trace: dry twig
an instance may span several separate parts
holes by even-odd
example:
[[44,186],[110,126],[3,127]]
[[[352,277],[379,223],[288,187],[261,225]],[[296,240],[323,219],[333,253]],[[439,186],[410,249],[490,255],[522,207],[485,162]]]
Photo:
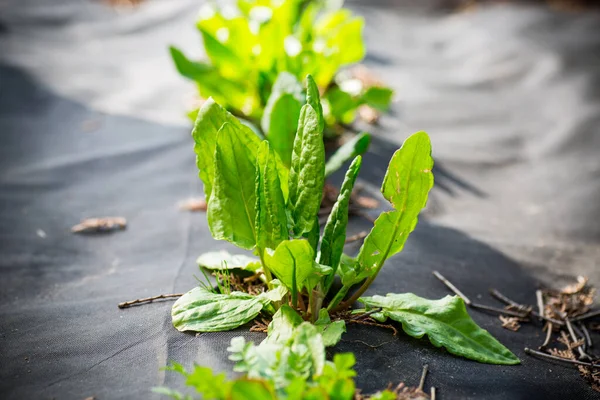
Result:
[[125,218],[121,217],[102,217],[100,218],[91,218],[82,220],[80,223],[72,227],[71,230],[74,233],[102,233],[111,232],[117,230],[123,230],[127,227],[127,222]]
[[189,211],[193,212],[206,211],[207,209],[207,203],[205,199],[199,198],[191,198],[180,203],[178,208],[184,211]]
[[177,294],[163,294],[156,296],[138,299],[130,301],[123,302],[118,304],[118,308],[122,309],[127,308],[134,306],[152,303],[157,300],[166,299],[172,299],[181,297],[184,293],[179,293]]

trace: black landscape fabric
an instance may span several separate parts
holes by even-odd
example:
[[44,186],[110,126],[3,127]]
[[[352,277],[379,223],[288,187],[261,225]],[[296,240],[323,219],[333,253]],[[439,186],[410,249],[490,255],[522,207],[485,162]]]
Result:
[[[0,399],[159,399],[150,388],[163,385],[182,388],[182,380],[161,370],[170,359],[191,366],[194,362],[231,372],[226,350],[231,338],[243,334],[258,341],[264,334],[247,332],[247,327],[233,332],[194,335],[177,332],[170,324],[170,301],[119,311],[116,303],[141,297],[187,291],[196,285],[196,257],[203,252],[234,247],[211,239],[204,214],[179,211],[177,202],[203,194],[195,168],[189,122],[184,117],[186,95],[193,93],[193,85],[178,76],[167,57],[169,42],[198,53],[200,39],[193,27],[199,1],[149,0],[135,9],[116,10],[99,1],[4,0],[0,5]],[[535,304],[534,290],[541,285],[561,286],[577,275],[589,276],[591,285],[600,286],[600,15],[592,12],[566,13],[539,7],[508,4],[482,6],[463,13],[442,13],[414,2],[351,2],[349,6],[366,17],[367,65],[396,91],[397,100],[378,126],[369,129],[376,135],[358,181],[376,194],[391,154],[412,131],[425,130],[430,134],[434,149],[436,185],[417,228],[402,253],[389,261],[368,294],[412,292],[428,298],[441,298],[449,292],[430,272],[437,269],[477,302],[499,306],[487,293],[493,286],[518,301]],[[577,369],[528,357],[523,347],[535,348],[544,340],[540,325],[526,325],[516,334],[502,328],[498,317],[469,310],[473,318],[522,359],[522,366],[486,365],[453,356],[425,341],[377,328],[352,325],[335,351],[353,351],[357,358],[357,385],[367,394],[383,388],[390,382],[417,385],[423,364],[429,364],[428,386],[436,386],[440,399],[590,399],[599,397],[578,375]],[[99,236],[73,235],[69,228],[85,217],[122,216],[128,219],[127,230]],[[367,221],[353,218],[348,234],[370,228]],[[331,179],[339,183],[342,171]]]

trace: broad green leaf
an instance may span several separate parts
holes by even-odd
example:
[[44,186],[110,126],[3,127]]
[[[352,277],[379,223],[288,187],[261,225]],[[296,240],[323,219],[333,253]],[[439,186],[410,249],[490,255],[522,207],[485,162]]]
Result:
[[266,134],[269,141],[272,146],[279,155],[284,164],[289,167],[291,163],[294,139],[298,125],[298,121],[302,104],[292,94],[281,94],[273,103],[271,107],[266,109],[263,118],[263,130]]
[[401,149],[395,152],[389,164],[381,190],[384,196],[393,206],[395,210],[383,213],[378,217],[373,228],[366,238],[360,250],[358,257],[359,264],[367,271],[377,272],[387,258],[401,251],[409,235],[415,228],[419,213],[426,203],[429,191],[433,185],[431,146],[428,135],[424,132],[418,132],[407,138]]
[[[305,97],[304,90],[300,81],[291,73],[284,71],[277,76],[271,90],[271,95],[265,109],[265,114],[269,108],[269,103],[273,102],[283,94],[291,94],[298,102],[303,103],[305,102]],[[268,132],[268,129],[264,130]]]
[[327,162],[325,168],[325,176],[328,177],[334,172],[341,168],[344,163],[358,156],[363,154],[368,150],[371,140],[371,136],[367,133],[363,132],[349,140],[340,146]]
[[321,242],[319,263],[325,265],[331,266],[333,270],[325,285],[328,288],[341,259],[346,238],[346,228],[348,221],[348,211],[350,199],[356,178],[361,168],[362,158],[358,155],[353,161],[348,170],[336,202],[333,207],[327,221]]
[[256,202],[255,206],[256,218],[255,224],[256,228],[257,245],[259,249],[274,248],[289,237],[287,225],[286,205],[284,199],[279,178],[276,161],[275,154],[269,145],[269,141],[263,141],[259,148],[256,160]]
[[323,277],[328,276],[332,273],[333,269],[329,266],[324,265],[314,262],[314,270],[312,274],[307,278],[303,285],[308,291],[313,290],[321,281]]
[[189,79],[198,81],[203,80],[209,77],[214,77],[215,69],[213,66],[203,63],[191,61],[185,56],[181,50],[173,46],[170,46],[169,50],[174,63],[179,73]]
[[232,254],[226,251],[222,250],[220,251],[204,253],[198,257],[196,261],[199,266],[210,270],[233,269],[246,269],[254,271],[260,268],[260,261],[258,258],[240,254]]
[[258,295],[262,300],[266,300],[270,302],[281,302],[285,296],[288,292],[287,288],[277,279],[274,279],[270,281],[269,285],[271,289]]
[[[305,104],[302,109],[297,132],[294,143],[291,167],[289,177],[289,197],[288,206],[293,224],[293,232],[297,237],[312,230],[320,207],[323,192],[325,159],[322,129],[319,126],[321,118],[310,104]],[[314,86],[314,81],[309,79],[309,89],[311,81]]]
[[[226,105],[230,105],[238,107],[248,96],[246,88],[237,83],[223,77],[215,67],[204,63],[196,62],[190,60],[178,49],[174,47],[170,47],[171,56],[178,71],[181,75],[196,82],[200,96],[204,98],[214,97],[219,102]],[[193,116],[193,121],[197,118]]]
[[[365,54],[365,50],[362,38],[362,33],[364,25],[364,20],[359,17],[352,17],[351,12],[345,8],[325,15],[320,19],[315,27],[317,34],[325,38],[327,47],[334,50],[336,52],[334,57],[340,66],[361,61]],[[347,46],[346,43],[353,43],[353,46]]]
[[315,215],[315,222],[314,222],[312,230],[310,232],[306,232],[301,236],[306,239],[307,239],[309,243],[313,249],[315,253],[317,253],[320,236],[320,230],[319,217]]
[[242,132],[232,124],[226,122],[218,132],[215,151],[214,184],[213,191],[208,202],[207,217],[210,230],[213,237],[218,240],[226,240],[244,249],[253,249],[256,244],[256,233],[255,229],[256,213],[255,209],[256,203],[255,172],[256,154],[247,144],[252,142],[244,143]]
[[259,297],[240,292],[233,292],[229,294],[217,294],[200,287],[196,287],[177,300],[172,308],[172,321],[175,328],[180,331],[210,332],[225,331],[234,329],[251,321],[260,313],[267,301]]
[[245,64],[241,58],[233,51],[233,47],[229,47],[222,43],[209,32],[205,28],[199,27],[205,46],[205,50],[213,65],[217,66],[225,77],[231,77],[235,78],[240,77],[240,69],[244,68]]
[[268,328],[268,335],[266,341],[272,343],[278,343],[282,344],[288,342],[293,336],[295,330],[303,321],[300,315],[288,305],[282,305],[278,311],[273,316]]
[[383,322],[388,318],[401,323],[404,331],[411,336],[417,338],[427,335],[432,344],[438,347],[444,346],[450,353],[485,363],[511,365],[520,363],[519,359],[485,330],[480,328],[468,315],[463,300],[456,296],[447,296],[439,300],[430,300],[419,297],[411,293],[403,294],[388,294],[384,296],[363,297],[358,300],[371,309],[380,307],[382,312],[371,315],[376,319]]
[[231,124],[236,130],[238,139],[247,147],[248,157],[254,160],[256,152],[260,143],[260,139],[246,126],[242,124],[233,116],[227,111],[213,100],[210,97],[203,105],[199,111],[192,132],[192,136],[195,142],[194,150],[196,154],[196,161],[199,172],[199,176],[204,184],[204,189],[207,201],[210,201],[215,173],[215,152],[218,132],[225,123]]
[[366,104],[378,110],[383,112],[388,110],[392,99],[393,93],[391,89],[384,87],[378,87],[374,86],[367,89],[365,93],[361,97],[361,101]]
[[360,100],[348,93],[338,88],[333,88],[327,92],[326,98],[329,104],[329,112],[335,119],[345,124],[350,124],[355,120],[357,108],[360,104]]
[[[283,102],[295,108],[291,111],[297,111],[296,119],[289,123],[295,125],[292,134],[295,135],[300,110],[305,100],[305,97],[302,85],[294,75],[284,71],[279,74],[272,87],[270,95],[267,101],[261,123],[262,129],[265,134],[269,135],[272,120],[278,118],[276,114],[285,111],[283,105],[279,105],[277,110],[275,110],[278,102],[280,102],[282,97],[290,96],[294,101],[289,99]],[[292,113],[286,113],[286,119],[289,120]],[[281,123],[280,120],[275,122]],[[293,136],[291,141],[293,144]],[[269,140],[272,141],[271,137]]]
[[323,338],[323,342],[326,347],[335,346],[341,339],[342,334],[346,332],[345,322],[342,320],[332,322],[328,313],[326,309],[321,309],[319,312],[319,318],[315,321],[315,325],[317,329]]
[[261,399],[269,400],[267,399],[278,400],[273,388],[265,381],[261,380],[241,379],[234,382],[231,388],[231,390],[228,400],[253,400]]
[[281,242],[275,250],[267,249],[264,254],[264,261],[267,267],[291,292],[293,298],[303,286],[305,282],[317,269],[314,259],[314,252],[307,240],[300,239],[295,240],[286,240]]

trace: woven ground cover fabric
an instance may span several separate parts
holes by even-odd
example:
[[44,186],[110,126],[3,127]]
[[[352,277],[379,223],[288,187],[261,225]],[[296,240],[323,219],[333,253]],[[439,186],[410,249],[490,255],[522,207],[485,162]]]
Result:
[[[211,239],[204,214],[181,212],[176,203],[203,193],[195,168],[189,124],[184,115],[186,96],[193,94],[193,85],[179,77],[169,61],[167,47],[170,42],[199,55],[199,37],[192,27],[200,1],[149,0],[135,9],[117,11],[98,1],[4,0],[0,8],[0,399],[159,399],[150,388],[163,385],[182,388],[183,381],[161,370],[170,359],[190,367],[194,362],[231,372],[226,350],[231,338],[242,334],[258,342],[264,335],[243,330],[196,335],[177,332],[170,324],[170,301],[120,311],[116,306],[120,301],[192,289],[199,273],[194,259],[203,252],[234,247]],[[378,126],[369,128],[375,136],[358,181],[376,196],[389,158],[411,132],[424,129],[431,135],[434,151],[436,185],[418,226],[401,254],[390,259],[368,294],[411,292],[429,298],[442,298],[448,290],[430,274],[437,269],[475,300],[498,306],[487,294],[493,286],[519,302],[535,303],[534,290],[541,285],[562,286],[578,275],[588,276],[592,285],[600,286],[600,15],[593,12],[565,13],[538,6],[511,4],[479,7],[464,13],[441,12],[433,2],[415,7],[414,2],[351,2],[349,7],[366,17],[367,65],[397,92],[397,100]],[[367,393],[384,388],[390,382],[417,385],[423,364],[430,364],[427,384],[436,386],[441,399],[592,399],[598,397],[572,367],[549,363],[524,355],[523,347],[535,348],[544,340],[540,325],[526,325],[517,333],[503,329],[496,316],[470,311],[471,316],[523,360],[520,366],[485,365],[453,356],[427,343],[377,328],[351,325],[338,346],[328,352],[353,351],[357,358],[357,385]],[[99,237],[70,234],[70,227],[81,219],[95,216],[122,216],[128,219],[128,229]],[[370,228],[368,221],[352,218],[349,235]],[[338,185],[343,176],[341,170],[330,179]]]

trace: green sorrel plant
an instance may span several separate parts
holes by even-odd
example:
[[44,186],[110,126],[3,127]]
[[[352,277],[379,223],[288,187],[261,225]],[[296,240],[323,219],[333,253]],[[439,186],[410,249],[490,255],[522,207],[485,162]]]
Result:
[[[451,353],[482,362],[497,364],[517,364],[520,360],[470,318],[460,297],[447,296],[440,300],[427,300],[410,293],[381,296],[361,297],[377,277],[387,259],[400,252],[417,223],[418,216],[433,185],[431,145],[426,132],[415,133],[393,154],[380,191],[393,208],[378,217],[356,258],[343,254],[350,196],[361,165],[361,156],[356,156],[348,169],[337,200],[321,235],[317,218],[322,197],[326,169],[323,139],[323,114],[316,82],[308,75],[306,102],[301,108],[289,169],[267,140],[263,140],[210,98],[200,111],[193,130],[199,175],[204,183],[209,228],[214,239],[226,240],[243,249],[252,251],[255,256],[206,253],[198,259],[203,268],[226,269],[231,275],[247,270],[258,275],[267,289],[256,295],[230,289],[215,291],[202,287],[193,288],[175,303],[172,310],[173,325],[179,330],[205,332],[230,330],[252,321],[261,314],[272,319],[267,339],[260,345],[233,343],[237,370],[245,372],[249,378],[266,378],[278,393],[298,376],[316,385],[324,370],[323,362],[324,346],[335,346],[345,329],[344,320],[330,320],[334,313],[348,310],[357,299],[366,307],[355,312],[376,311],[371,317],[383,321],[389,318],[402,324],[404,332],[418,339],[426,335],[435,346],[443,346]],[[301,362],[303,356],[308,360],[296,377],[288,364]],[[336,274],[341,281],[341,288],[334,289]],[[302,337],[302,345],[294,341]],[[279,355],[273,359],[271,353]]]
[[[343,1],[321,0],[316,1],[296,0],[237,0],[237,7],[230,5],[221,6],[210,2],[201,9],[196,25],[202,37],[208,62],[191,61],[177,48],[171,46],[171,55],[180,74],[196,82],[200,97],[206,99],[211,97],[231,112],[261,126],[262,133],[268,137],[278,152],[278,141],[286,141],[291,145],[304,96],[298,80],[311,73],[319,87],[323,90],[324,121],[328,127],[340,123],[349,124],[354,120],[358,106],[365,104],[379,111],[387,111],[393,92],[379,83],[354,78],[348,71],[340,72],[341,68],[360,61],[366,53],[362,37],[364,21],[342,7]],[[198,110],[194,110],[189,114],[194,120]],[[273,127],[272,115],[278,119]]]

